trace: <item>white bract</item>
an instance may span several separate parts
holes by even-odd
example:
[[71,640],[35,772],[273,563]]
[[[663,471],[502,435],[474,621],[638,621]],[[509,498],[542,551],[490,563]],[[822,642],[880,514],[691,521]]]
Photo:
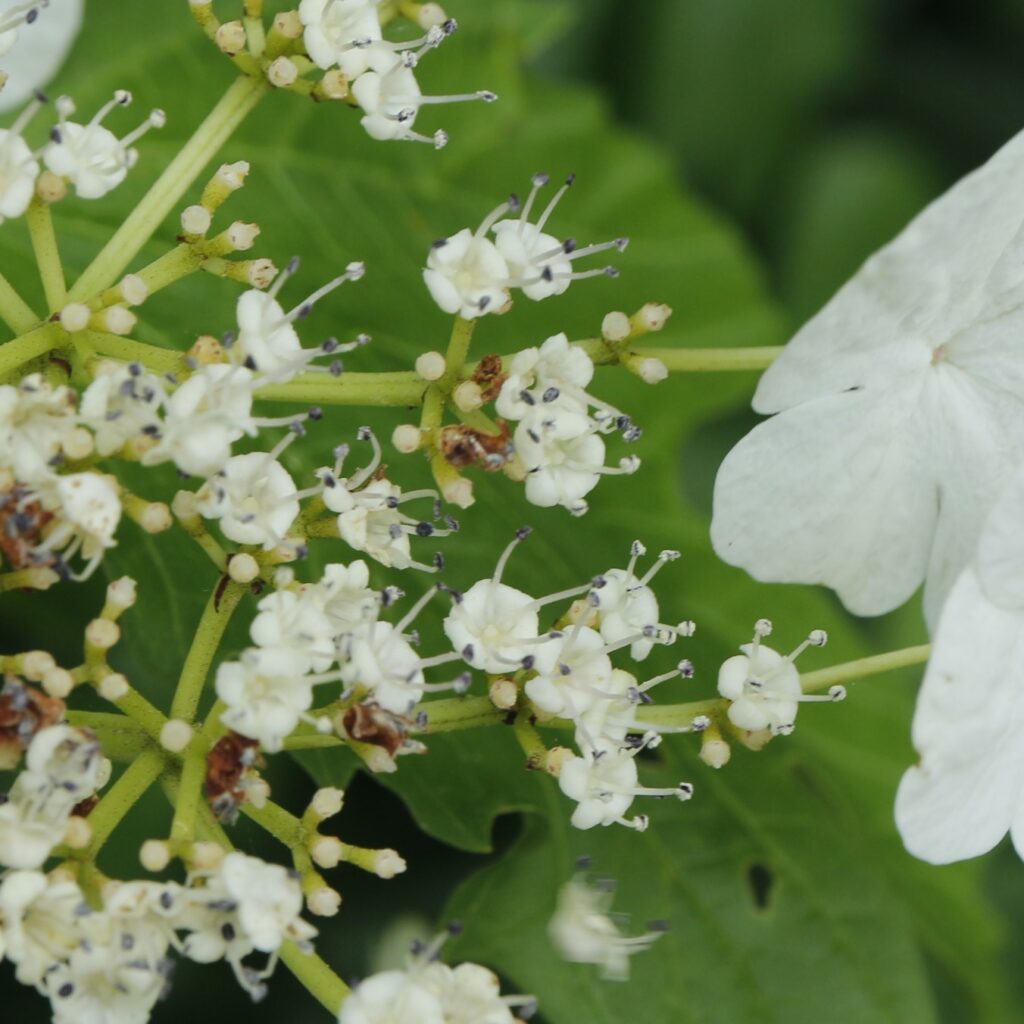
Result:
[[566,883],[559,892],[556,911],[549,924],[549,935],[561,955],[568,961],[596,964],[600,967],[602,977],[611,980],[627,980],[629,973],[629,957],[645,950],[666,930],[662,923],[649,926],[652,930],[646,934],[633,937],[623,936],[610,913],[613,896],[613,887],[593,888],[581,878],[575,878]]
[[743,653],[727,659],[720,668],[718,679],[718,692],[731,702],[727,711],[730,721],[738,728],[752,732],[767,730],[774,736],[792,733],[800,702],[837,701],[846,697],[843,687],[833,687],[827,695],[804,695],[794,660],[809,646],[824,646],[828,638],[823,630],[816,630],[789,655],[783,656],[760,641],[772,631],[771,623],[763,618],[756,623],[752,643],[741,645]]
[[0,68],[10,76],[5,86],[0,91],[0,112],[16,108],[29,99],[34,92],[47,84],[64,62],[81,26],[84,0],[36,0],[36,2],[5,2],[0,9]]
[[51,172],[71,182],[78,196],[87,199],[100,199],[121,184],[138,159],[138,151],[132,146],[151,128],[164,126],[166,119],[162,110],[154,110],[139,127],[120,139],[101,124],[104,118],[116,108],[129,105],[133,99],[128,91],[118,90],[86,125],[66,120],[75,112],[75,105],[68,96],[57,99],[58,125],[51,133],[51,140],[43,152],[43,159]]
[[1024,545],[1020,525],[1024,510],[1024,474],[1017,471],[987,519],[973,559],[956,580],[940,616],[913,723],[913,740],[921,761],[905,773],[896,798],[896,823],[909,851],[924,860],[942,864],[977,856],[990,850],[1009,832],[1018,854],[1024,856],[1024,678]]
[[918,216],[897,239],[876,254],[796,336],[762,378],[752,403],[758,412],[775,415],[754,429],[724,460],[716,481],[712,538],[717,554],[763,581],[822,583],[833,588],[848,608],[858,614],[881,614],[905,602],[925,580],[926,618],[933,627],[945,596],[974,549],[982,521],[1010,471],[1024,452],[1024,380],[1019,353],[1022,313],[1020,272],[1024,216],[1024,137],[1022,133]]

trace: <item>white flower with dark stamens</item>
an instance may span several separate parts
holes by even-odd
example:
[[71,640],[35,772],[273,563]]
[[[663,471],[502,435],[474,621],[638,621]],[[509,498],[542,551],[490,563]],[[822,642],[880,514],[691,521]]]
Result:
[[367,71],[371,44],[382,39],[378,0],[301,0],[297,11],[304,27],[303,39],[310,58],[321,69],[338,67],[350,81]]
[[300,504],[296,497],[294,481],[275,456],[276,450],[270,453],[256,452],[233,456],[217,474],[209,479],[197,493],[197,508],[205,518],[219,520],[221,529],[227,538],[241,544],[261,546],[265,550],[271,550],[283,541],[300,512]]
[[508,265],[495,245],[487,236],[490,227],[514,206],[508,201],[491,212],[474,232],[467,227],[449,237],[434,242],[428,255],[423,279],[434,300],[443,311],[467,319],[474,319],[488,313],[504,313],[511,302],[508,289],[510,276]]
[[13,870],[5,873],[0,882],[0,957],[15,965],[15,976],[21,984],[37,986],[51,969],[68,958],[80,940],[77,924],[83,912],[89,909],[77,884],[69,879],[50,879],[41,872],[32,870]]
[[771,623],[763,619],[756,623],[752,642],[739,647],[745,653],[728,658],[719,669],[718,692],[729,701],[728,716],[731,722],[739,728],[753,732],[768,730],[774,735],[788,734],[793,730],[800,702],[830,702],[843,699],[846,695],[844,687],[835,686],[825,695],[804,695],[794,661],[809,646],[824,646],[828,638],[823,630],[815,630],[789,655],[784,656],[760,642],[772,631]]
[[72,811],[77,804],[95,793],[102,777],[103,760],[98,743],[92,735],[69,726],[57,725],[39,731],[28,747],[24,769],[16,778],[5,803],[0,804],[0,865],[16,868],[33,869],[42,866],[52,850],[63,840]]
[[37,0],[30,2],[3,3],[0,12],[0,68],[10,77],[0,93],[0,112],[16,108],[29,99],[34,91],[46,85],[63,63],[81,26],[84,0]]
[[538,708],[553,715],[575,718],[590,709],[599,701],[606,699],[613,669],[605,642],[595,630],[576,624],[563,636],[556,636],[551,641],[536,648],[536,664],[539,673],[526,683],[526,693]]
[[53,130],[50,143],[43,152],[43,158],[49,170],[72,183],[78,196],[87,199],[99,199],[121,184],[138,159],[138,152],[132,145],[153,127],[163,127],[166,119],[162,110],[154,110],[139,127],[120,139],[101,123],[112,110],[131,104],[132,95],[119,89],[86,125],[66,120],[76,109],[70,97],[62,96],[57,101],[59,124]]
[[606,697],[596,701],[576,716],[577,729],[576,736],[577,744],[583,749],[609,745],[623,745],[628,733],[635,730],[641,691],[637,679],[630,672],[614,668],[603,687]]
[[549,924],[549,934],[553,943],[565,959],[573,962],[597,964],[600,968],[602,977],[611,980],[626,980],[629,975],[629,957],[645,950],[664,933],[666,926],[660,922],[649,926],[650,930],[647,934],[630,937],[622,935],[611,912],[614,886],[607,884],[600,887],[589,887],[582,878],[574,878],[564,885],[559,893],[556,911]]
[[337,525],[340,537],[357,551],[365,552],[381,564],[401,569],[412,567],[425,571],[435,571],[434,567],[415,561],[412,557],[410,539],[411,535],[444,537],[457,528],[457,523],[450,519],[447,528],[437,527],[428,522],[417,520],[401,512],[399,506],[406,502],[423,498],[437,499],[437,493],[431,490],[420,490],[403,494],[401,488],[378,474],[382,453],[379,442],[369,428],[363,426],[358,433],[358,439],[371,443],[373,454],[371,462],[347,479],[340,474],[349,451],[348,444],[336,448],[336,461],[333,467],[324,467],[316,471],[321,485],[301,494],[319,493],[329,511],[338,513]]
[[0,129],[0,225],[6,219],[20,217],[25,213],[31,201],[40,169],[37,157],[22,137],[22,133],[43,104],[43,99],[36,97],[26,108],[9,129]]
[[[227,960],[240,984],[256,999],[267,993],[263,981],[273,972],[281,945],[287,940],[295,941],[301,949],[307,949],[318,931],[300,917],[303,904],[302,889],[296,873],[238,852],[231,852],[225,856],[219,868],[205,879],[205,884],[189,889],[181,926],[189,928],[183,947],[183,954],[198,963],[211,963],[221,959]],[[261,972],[242,963],[243,959],[255,950],[269,955],[269,962]]]
[[[657,625],[662,632],[678,631],[678,627],[663,626],[659,622],[659,609],[657,599],[649,584],[661,567],[679,557],[679,551],[663,551],[650,569],[639,579],[634,573],[637,558],[646,551],[642,544],[635,542],[632,548],[630,562],[626,569],[610,569],[599,577],[600,586],[596,585],[590,596],[594,612],[594,622],[606,642],[613,643],[642,632],[651,625]],[[647,657],[656,642],[654,638],[645,636],[633,642],[630,653],[633,660],[640,661]],[[685,623],[684,632],[693,625]]]
[[115,534],[121,518],[122,507],[117,486],[109,477],[92,471],[57,477],[40,489],[39,497],[44,508],[53,514],[54,519],[47,527],[44,538],[33,550],[33,558],[45,563],[58,553],[63,564],[80,554],[86,565],[80,572],[72,574],[72,578],[81,581],[89,578],[98,566],[105,551],[116,545]]
[[[346,282],[358,280],[364,275],[363,263],[351,263],[344,273],[323,286],[290,311],[286,313],[277,300],[281,287],[298,268],[298,260],[292,260],[286,269],[279,274],[268,291],[250,290],[243,293],[237,304],[238,335],[232,342],[229,349],[232,359],[252,370],[258,370],[266,382],[283,383],[308,368],[312,361],[323,356],[336,356],[356,348],[370,340],[362,335],[355,341],[342,346],[332,338],[316,349],[303,349],[294,326],[295,322],[306,317],[318,301]],[[336,361],[329,370],[337,376],[342,370],[341,363]]]
[[581,756],[572,756],[562,764],[559,776],[559,785],[565,795],[578,803],[570,820],[574,827],[584,830],[599,826],[622,825],[640,831],[647,829],[648,819],[642,815],[627,820],[625,815],[636,796],[666,797],[673,796],[682,801],[690,800],[694,788],[687,782],[671,788],[652,788],[639,785],[635,756],[648,743],[629,750],[606,744],[586,749]]
[[75,393],[64,385],[54,388],[39,374],[31,374],[23,379],[17,387],[6,385],[0,386],[0,465],[8,465],[19,481],[30,484],[49,480],[62,456],[63,445],[76,428]]
[[429,29],[421,50],[396,53],[393,46],[378,43],[368,48],[365,55],[368,69],[353,82],[351,89],[352,96],[365,113],[360,123],[372,138],[380,140],[406,140],[431,143],[439,149],[447,143],[447,134],[440,130],[430,137],[413,130],[416,118],[422,106],[478,100],[492,102],[498,98],[494,93],[484,90],[473,93],[441,96],[424,96],[421,91],[413,71],[423,53],[438,46],[456,27],[454,21],[447,21],[445,25]]
[[512,280],[527,297],[537,301],[564,293],[572,281],[597,276],[617,276],[618,272],[612,266],[583,272],[575,272],[572,265],[575,260],[609,250],[624,251],[629,241],[625,239],[579,247],[573,239],[562,241],[544,231],[544,227],[560,201],[575,179],[574,175],[569,177],[545,209],[536,224],[528,222],[538,191],[549,183],[548,175],[538,174],[533,177],[531,192],[517,219],[500,221],[493,227],[497,248],[507,262]]
[[752,402],[756,411],[773,415],[737,445],[722,464],[716,481],[712,538],[718,555],[765,581],[821,583],[833,588],[850,611],[866,615],[884,613],[906,602],[924,580],[926,619],[934,626],[949,588],[969,559],[987,513],[1024,449],[1024,378],[1020,356],[1022,321],[1020,273],[1024,215],[1024,137],[1022,133],[918,216],[894,241],[877,253],[795,337],[763,377]]
[[202,367],[172,393],[168,400],[163,431],[158,444],[143,456],[143,465],[153,465],[172,460],[183,473],[205,477],[211,476],[222,468],[231,456],[231,444],[245,435],[255,435],[258,423],[252,415],[253,392],[257,382],[253,373],[244,367],[221,364],[210,364]]
[[569,343],[567,335],[563,333],[548,338],[540,347],[531,347],[518,352],[507,363],[508,376],[494,404],[499,414],[506,419],[520,420],[529,416],[539,403],[557,401],[561,407],[572,408],[585,414],[591,404],[601,404],[585,392],[594,375],[594,362],[583,348]]
[[326,566],[320,581],[315,587],[307,588],[310,592],[315,591],[315,599],[331,623],[335,635],[348,632],[376,615],[380,602],[380,595],[369,587],[369,570],[365,562],[357,560],[346,565],[334,564]]
[[95,434],[96,451],[103,457],[119,451],[125,444],[143,435],[158,436],[161,428],[160,410],[166,397],[161,380],[137,363],[123,364],[108,363],[103,365],[95,378],[82,395],[80,407],[80,418]]
[[218,668],[215,685],[217,695],[228,707],[220,718],[228,728],[257,741],[268,752],[273,753],[282,749],[284,741],[306,715],[313,703],[313,682],[306,674],[308,660],[289,649],[247,649],[239,661],[222,663]]
[[953,585],[935,630],[934,645],[917,701],[912,734],[920,762],[907,770],[898,789],[895,807],[896,823],[908,851],[929,863],[944,864],[985,854],[1009,834],[1018,855],[1024,857],[1024,696],[1022,667],[1024,651],[1024,539],[1020,527],[1024,509],[1024,472],[1016,471],[985,523],[973,559]]
[[324,611],[320,596],[312,587],[295,592],[284,590],[267,595],[258,604],[259,611],[249,628],[252,642],[260,647],[287,650],[306,662],[308,671],[325,672],[334,661],[336,654],[334,641],[336,626]]
[[[167,921],[160,916],[116,898],[97,912],[83,914],[78,921],[80,940],[67,962],[60,964],[45,976],[45,992],[50,997],[54,1024],[80,1024],[84,1021],[146,1022],[157,1000],[167,993],[172,965],[167,955],[171,941],[177,941]],[[116,884],[109,889],[116,891]]]
[[345,684],[366,688],[384,709],[396,714],[407,714],[423,696],[425,683],[420,656],[397,628],[388,622],[376,621],[360,627],[343,639],[345,658],[341,674]]
[[493,674],[504,673],[519,667],[536,653],[539,630],[539,603],[529,595],[501,582],[504,569],[513,550],[531,531],[525,529],[519,531],[500,557],[492,578],[474,583],[463,595],[454,595],[453,607],[444,621],[443,628],[455,651],[459,652],[468,665]]
[[339,1024],[447,1024],[440,1000],[434,993],[419,983],[416,975],[397,969],[376,974],[360,982],[345,999],[341,1008]]

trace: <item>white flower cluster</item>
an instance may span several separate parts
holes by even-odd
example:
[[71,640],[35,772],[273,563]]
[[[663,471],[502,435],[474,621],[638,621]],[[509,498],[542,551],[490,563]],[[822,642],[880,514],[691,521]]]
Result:
[[[523,674],[525,694],[541,715],[570,718],[574,723],[579,755],[570,753],[560,762],[559,783],[563,792],[577,803],[571,822],[580,829],[619,824],[642,830],[647,826],[646,816],[625,817],[636,796],[673,796],[686,801],[693,793],[688,782],[665,790],[640,786],[635,755],[659,742],[658,728],[643,722],[639,706],[650,701],[648,690],[669,679],[692,674],[690,662],[682,661],[674,671],[641,682],[631,673],[613,666],[611,654],[628,647],[634,660],[644,660],[655,644],[673,644],[677,637],[693,634],[691,621],[669,626],[659,622],[658,602],[649,584],[657,571],[679,553],[666,550],[642,577],[635,574],[637,560],[645,553],[642,545],[634,543],[632,557],[626,569],[612,569],[583,586],[537,599],[502,582],[502,574],[513,548],[530,532],[522,529],[500,558],[494,574],[455,597],[455,604],[444,624],[445,633],[467,664],[496,676]],[[556,628],[543,633],[538,616],[542,607],[569,598],[578,598]],[[709,724],[703,719],[674,731],[699,730]]]
[[339,1024],[517,1024],[533,1015],[537,1001],[531,996],[501,996],[499,979],[489,969],[473,963],[462,963],[453,968],[436,959],[448,935],[459,933],[459,925],[453,925],[428,945],[415,944],[407,969],[382,971],[360,982],[342,1004]]
[[9,129],[0,129],[0,221],[22,216],[29,206],[42,170],[40,160],[52,175],[75,188],[76,194],[82,198],[95,199],[104,196],[120,184],[139,157],[134,145],[151,127],[163,127],[166,118],[161,110],[154,110],[140,126],[120,139],[101,123],[113,110],[131,104],[132,95],[121,89],[85,124],[69,120],[76,110],[71,98],[61,97],[57,102],[58,124],[50,131],[48,140],[40,149],[33,149],[23,136],[34,117],[47,103],[42,95],[35,96]]
[[[110,477],[94,472],[58,473],[65,462],[86,458],[94,449],[93,437],[83,426],[91,421],[76,411],[76,392],[65,386],[54,387],[39,374],[29,374],[16,386],[0,384],[0,511],[5,523],[6,544],[3,548],[14,568],[39,567],[84,580],[95,570],[107,548],[112,547],[122,510],[119,485]],[[87,564],[79,574],[72,574],[67,564],[79,553]]]
[[364,113],[361,123],[371,138],[382,140],[410,140],[430,143],[441,149],[448,141],[448,135],[440,129],[430,137],[417,132],[414,126],[421,107],[427,105],[479,100],[492,103],[498,96],[485,90],[467,94],[440,96],[424,96],[414,74],[422,55],[439,45],[457,29],[456,21],[447,18],[437,4],[421,5],[420,22],[426,33],[422,38],[403,42],[392,42],[383,38],[379,0],[301,0],[298,13],[304,27],[303,39],[310,59],[323,70],[338,68],[351,85],[351,94]]
[[[240,853],[228,853],[215,870],[193,876],[186,885],[140,881],[106,883],[98,910],[88,903],[77,883],[61,870],[48,875],[33,869],[11,870],[0,876],[0,956],[13,963],[17,981],[34,987],[50,999],[54,1024],[79,1024],[82,1020],[145,1024],[157,1000],[167,995],[172,967],[171,950],[200,964],[226,959],[244,988],[255,998],[261,997],[283,941],[293,940],[306,950],[317,931],[300,917],[302,894],[298,881],[283,868]],[[244,962],[254,951],[268,955],[267,965],[259,971]]]
[[712,537],[718,555],[765,581],[825,583],[858,615],[882,614],[906,602],[924,581],[924,615],[935,640],[913,724],[921,762],[906,773],[896,804],[896,822],[910,851],[929,861],[946,862],[985,853],[1009,831],[1024,852],[1020,797],[1024,787],[1024,746],[1017,726],[1024,713],[1017,670],[1024,572],[1019,526],[1024,510],[1024,380],[1020,361],[1022,225],[1024,221],[1024,134],[1019,135],[917,217],[894,241],[878,252],[796,336],[764,375],[754,397],[754,409],[771,416],[739,443],[722,464],[716,483]]
[[[614,882],[608,879],[598,879],[591,885],[582,874],[567,882],[560,890],[555,911],[548,928],[552,942],[565,959],[573,962],[594,964],[600,967],[601,978],[622,981],[629,979],[629,957],[649,948],[668,929],[665,921],[652,922],[647,933],[636,936],[623,936],[616,921],[617,916],[610,913],[614,892]],[[585,857],[581,866],[586,866],[588,862]]]
[[[529,298],[537,301],[564,293],[572,281],[597,276],[618,276],[618,271],[611,266],[580,272],[573,269],[574,260],[609,250],[624,251],[629,242],[625,238],[579,247],[574,239],[561,240],[543,231],[559,202],[574,182],[574,176],[569,177],[534,223],[529,220],[538,193],[549,181],[547,174],[536,174],[527,201],[523,203],[514,195],[491,212],[475,231],[467,227],[433,243],[422,275],[430,294],[443,311],[467,319],[506,312],[511,306],[511,288],[518,288]],[[519,212],[519,217],[505,220],[506,214]]]
[[259,742],[264,750],[276,753],[302,720],[328,732],[333,726],[328,719],[315,720],[309,715],[317,684],[342,682],[348,694],[369,700],[392,715],[404,716],[412,712],[426,692],[450,689],[465,692],[468,676],[446,683],[428,684],[424,670],[459,659],[458,653],[423,659],[414,648],[415,637],[409,630],[413,621],[438,588],[433,588],[394,625],[379,617],[401,594],[390,587],[381,592],[369,588],[369,570],[362,560],[347,565],[329,565],[318,583],[299,585],[286,573],[278,580],[286,585],[261,600],[249,634],[255,646],[244,651],[239,660],[221,663],[216,676],[216,694],[227,705],[221,721],[237,733]]
[[585,496],[596,487],[602,475],[631,474],[641,466],[639,457],[623,457],[617,467],[605,466],[606,446],[601,435],[617,431],[629,442],[640,438],[640,431],[623,413],[586,392],[594,373],[594,362],[582,348],[570,344],[564,333],[549,338],[538,348],[529,348],[514,355],[508,364],[508,374],[494,405],[500,416],[517,424],[513,437],[514,450],[526,475],[525,490],[528,502],[541,507],[562,506],[578,516],[588,511]]

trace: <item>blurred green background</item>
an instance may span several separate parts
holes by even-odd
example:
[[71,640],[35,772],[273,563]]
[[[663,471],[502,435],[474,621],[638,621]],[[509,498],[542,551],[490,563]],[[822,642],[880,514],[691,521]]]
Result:
[[[357,368],[406,368],[418,351],[442,345],[447,325],[425,297],[417,273],[430,239],[476,222],[509,190],[523,191],[532,171],[580,175],[553,228],[588,239],[632,235],[620,281],[576,285],[566,297],[482,323],[478,350],[510,351],[563,329],[576,338],[592,334],[607,310],[663,300],[675,307],[666,344],[777,344],[918,209],[1011,136],[1024,120],[1024,6],[1014,0],[923,2],[879,0],[450,0],[463,30],[423,64],[421,80],[430,92],[496,87],[500,105],[431,112],[453,135],[448,151],[368,142],[347,110],[319,110],[279,95],[258,110],[224,158],[250,158],[255,172],[231,213],[263,225],[259,255],[303,254],[307,291],[353,257],[368,260],[368,280],[319,306],[309,331],[370,331],[377,339]],[[512,990],[536,992],[547,1024],[595,1022],[969,1022],[1019,1021],[1024,866],[1005,848],[977,863],[939,870],[915,863],[901,850],[890,820],[892,790],[912,756],[907,733],[918,673],[861,683],[843,707],[806,710],[795,736],[711,774],[684,739],[666,744],[645,768],[650,781],[693,778],[698,795],[690,806],[657,805],[648,835],[569,833],[567,804],[550,781],[527,775],[508,735],[453,736],[381,784],[356,775],[339,827],[346,841],[400,849],[411,865],[408,875],[386,884],[343,868],[330,876],[345,896],[341,916],[324,924],[319,951],[348,978],[374,970],[404,917],[422,931],[456,913],[468,926],[451,957],[479,959],[504,973]],[[719,459],[750,425],[751,376],[668,381],[656,391],[606,372],[597,389],[636,415],[646,429],[641,476],[601,485],[586,521],[527,508],[505,481],[483,480],[449,561],[455,586],[481,575],[514,527],[527,519],[540,529],[510,569],[513,582],[541,593],[575,583],[620,560],[633,536],[685,553],[661,578],[665,614],[697,619],[695,688],[662,700],[710,693],[717,663],[747,638],[754,617],[771,615],[782,647],[825,624],[834,642],[809,668],[923,639],[916,607],[875,622],[851,622],[826,593],[757,585],[713,560],[705,537],[711,484]],[[56,214],[67,264],[80,270],[231,77],[226,66],[191,24],[182,2],[91,0],[86,33],[58,83],[89,109],[117,84],[170,112],[168,129],[145,140],[140,165],[124,187],[103,204],[68,203]],[[155,700],[166,699],[200,606],[216,580],[189,545],[169,536],[146,541],[128,531],[108,567],[148,582],[115,661]],[[621,883],[616,910],[672,920],[673,932],[637,961],[629,985],[603,985],[589,969],[559,964],[543,932],[554,894],[582,852]],[[179,970],[171,1000],[154,1019],[210,1021],[243,1011],[251,1021],[317,1022],[325,1016],[282,969],[265,1004],[250,1009],[224,966]],[[0,636],[4,651],[45,644],[74,664],[78,631],[101,599],[101,582],[36,598],[3,597]],[[235,288],[205,277],[146,304],[139,333],[174,348],[229,327]],[[299,766],[274,760],[274,798],[298,809],[318,780],[349,781],[351,762],[321,755]],[[166,809],[156,795],[142,804],[102,863],[113,874],[134,874],[137,842],[166,828]],[[21,225],[0,232],[0,267],[30,295],[35,287]],[[45,1005],[14,985],[9,967],[0,965],[5,1020],[46,1021]],[[320,457],[364,419],[345,410],[328,417]],[[146,474],[137,486],[150,496],[173,491],[173,474]],[[275,860],[282,854],[243,823],[237,839]],[[168,223],[145,255],[159,256],[174,235]],[[245,644],[245,615],[228,641],[228,653]],[[314,562],[348,557],[338,547],[313,551]],[[383,432],[409,414],[373,418]]]

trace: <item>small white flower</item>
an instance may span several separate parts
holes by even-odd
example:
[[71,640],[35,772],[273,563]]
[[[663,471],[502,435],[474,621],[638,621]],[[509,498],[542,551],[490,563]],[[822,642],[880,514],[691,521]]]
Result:
[[756,732],[768,730],[774,735],[785,735],[792,732],[800,702],[829,702],[843,699],[846,691],[841,687],[833,687],[827,695],[804,695],[794,660],[809,646],[824,646],[828,638],[823,630],[815,630],[789,655],[783,656],[760,641],[772,631],[771,623],[764,619],[756,623],[752,643],[741,645],[743,653],[727,659],[719,669],[718,692],[729,701],[728,716],[731,722],[740,729]]
[[283,541],[301,511],[294,482],[273,453],[254,452],[231,457],[220,471],[209,479],[197,493],[197,508],[205,518],[219,520],[221,529],[225,536],[239,544],[258,545],[270,551]]
[[32,2],[5,3],[0,11],[0,66],[9,76],[6,86],[0,92],[0,112],[18,107],[32,96],[34,91],[46,85],[62,65],[81,27],[84,0],[37,0]]
[[18,481],[29,484],[50,480],[61,458],[63,446],[76,427],[75,393],[65,386],[52,387],[40,374],[30,374],[16,386],[0,385],[0,464],[9,466]]
[[[508,376],[495,403],[498,413],[506,419],[520,420],[528,416],[540,401],[557,399],[560,405],[573,407],[584,414],[590,405],[597,401],[585,392],[594,375],[594,362],[584,349],[570,343],[566,334],[562,333],[548,338],[540,347],[527,348],[515,354],[508,362]],[[554,389],[559,393],[553,396],[550,389]],[[524,396],[524,390],[531,393]]]
[[250,627],[250,635],[254,644],[260,647],[287,650],[307,661],[308,671],[322,672],[327,670],[336,658],[334,639],[336,628],[326,613],[319,593],[313,587],[297,591],[281,590],[264,597],[257,606],[259,611]]
[[932,653],[918,697],[912,736],[921,761],[905,773],[896,796],[895,820],[907,850],[930,863],[943,864],[981,855],[994,847],[1009,833],[1018,855],[1024,857],[1024,706],[1021,666],[1024,655],[1024,538],[1019,527],[1024,510],[1024,474],[1018,469],[986,520],[973,558],[955,582],[938,621]]
[[712,540],[719,556],[764,581],[818,583],[832,587],[851,612],[879,615],[903,604],[925,580],[925,618],[934,626],[946,594],[973,551],[984,518],[1024,449],[1024,383],[1018,349],[1021,330],[1020,274],[1024,201],[1024,134],[1019,135],[919,215],[895,240],[875,254],[791,342],[761,380],[752,404],[757,412],[771,415],[736,446],[720,467],[715,489]]
[[81,396],[80,413],[82,422],[94,431],[97,454],[108,456],[118,451],[126,444],[142,435],[157,436],[161,430],[160,409],[166,398],[161,380],[136,363],[120,365],[109,363],[101,367],[100,371]]
[[602,977],[612,980],[627,980],[629,973],[629,957],[645,950],[666,930],[661,922],[646,934],[633,937],[623,936],[610,913],[614,889],[607,887],[596,889],[588,886],[582,878],[569,880],[560,890],[556,911],[549,924],[549,933],[553,943],[565,959],[575,962],[596,964],[600,967]]
[[344,647],[346,658],[341,671],[342,679],[347,685],[364,687],[384,709],[395,714],[407,714],[422,699],[426,682],[421,665],[421,658],[399,629],[387,622],[375,621],[359,627],[345,638]]
[[76,883],[68,879],[52,880],[41,872],[33,870],[13,870],[5,873],[0,880],[0,955],[15,965],[17,981],[26,985],[38,985],[50,969],[69,956],[79,941],[77,922],[86,903]]
[[54,523],[48,527],[45,538],[35,549],[36,556],[59,552],[61,560],[66,563],[79,552],[87,564],[80,572],[72,575],[74,579],[84,580],[90,577],[99,564],[105,551],[115,546],[115,534],[121,518],[122,507],[117,485],[107,476],[92,472],[84,472],[59,477],[41,491],[43,507],[55,514]]
[[221,364],[210,364],[202,367],[172,393],[168,400],[163,431],[158,444],[144,454],[143,465],[154,465],[171,460],[183,473],[205,477],[211,476],[222,468],[231,456],[231,444],[245,435],[256,435],[257,422],[252,415],[253,392],[257,382],[253,373],[244,367]]
[[618,272],[613,266],[582,272],[575,272],[572,265],[575,260],[613,249],[623,252],[628,244],[627,238],[580,248],[573,239],[561,241],[543,230],[562,197],[574,182],[576,176],[570,176],[558,191],[535,224],[530,223],[529,219],[537,194],[549,181],[547,174],[536,174],[532,180],[532,189],[517,219],[504,220],[494,224],[496,246],[508,265],[512,279],[528,298],[539,301],[565,292],[572,281],[597,276],[617,276]]
[[512,1008],[518,1006],[534,1008],[537,1002],[531,997],[503,997],[500,992],[500,981],[492,971],[477,964],[466,962],[453,967],[436,961],[425,966],[417,974],[417,981],[436,995],[440,1001],[445,1024],[518,1024]]
[[562,506],[575,514],[584,514],[588,506],[584,499],[597,485],[603,472],[606,450],[604,442],[577,413],[550,409],[542,422],[523,421],[517,428],[514,435],[515,449],[526,471],[526,497],[529,502],[540,507]]
[[337,67],[351,80],[367,71],[371,43],[381,40],[382,36],[377,0],[301,0],[297,11],[304,26],[304,42],[310,58],[321,69]]
[[308,658],[289,649],[264,649],[248,649],[237,662],[223,662],[218,668],[215,684],[217,695],[228,707],[221,717],[224,724],[236,732],[258,741],[265,750],[272,753],[282,749],[284,739],[292,733],[313,704],[313,682],[305,675],[308,665]]
[[369,587],[369,569],[365,562],[357,560],[346,565],[334,564],[326,566],[319,583],[315,587],[316,597],[323,612],[331,622],[335,635],[348,632],[375,615],[380,603],[380,595]]
[[0,225],[4,220],[22,216],[27,209],[34,193],[36,180],[41,172],[37,153],[33,152],[21,135],[43,104],[41,99],[35,98],[25,109],[9,129],[0,129]]
[[[298,260],[293,259],[285,270],[280,272],[267,292],[255,289],[244,292],[238,300],[236,313],[239,327],[237,338],[232,339],[229,348],[232,359],[261,374],[265,382],[284,383],[309,367],[312,361],[324,355],[338,355],[353,350],[370,340],[363,334],[356,341],[342,345],[332,338],[316,349],[304,349],[293,324],[308,316],[317,302],[346,282],[358,280],[364,275],[363,263],[351,263],[343,274],[330,281],[287,313],[276,299],[283,285],[298,269]],[[342,364],[336,361],[329,370],[336,375],[342,373]]]
[[339,1024],[448,1024],[440,1001],[435,994],[419,983],[415,975],[394,969],[376,974],[360,982],[345,999],[341,1008]]
[[405,140],[430,143],[439,149],[447,143],[447,134],[440,130],[430,137],[413,130],[421,106],[479,100],[491,102],[498,98],[494,93],[484,90],[473,93],[441,96],[424,96],[413,72],[422,53],[437,47],[457,27],[454,21],[448,21],[444,25],[431,28],[424,38],[422,49],[397,53],[395,47],[389,44],[374,43],[365,52],[366,69],[351,85],[352,96],[365,113],[360,123],[372,138],[380,140]]
[[[296,875],[284,868],[238,852],[226,854],[217,870],[206,877],[204,885],[186,891],[187,902],[181,924],[189,929],[183,948],[184,955],[200,964],[226,958],[240,984],[256,998],[262,997],[266,990],[262,982],[273,970],[281,945],[287,940],[293,941],[306,950],[318,931],[300,917],[303,904],[301,885]],[[270,955],[267,968],[258,972],[241,961],[255,950]]]
[[604,639],[595,630],[576,624],[565,635],[557,635],[548,643],[538,646],[536,655],[538,674],[526,682],[526,693],[538,708],[551,714],[574,718],[588,710],[597,702],[606,698],[613,668]]
[[434,242],[428,254],[426,267],[423,272],[423,279],[433,299],[444,312],[460,316],[464,319],[474,319],[488,313],[500,314],[506,311],[511,300],[509,290],[510,271],[506,262],[495,245],[486,235],[490,225],[510,208],[507,202],[490,214],[475,232],[465,228],[451,236]]
[[72,183],[78,196],[87,199],[101,198],[122,183],[138,158],[138,152],[132,145],[153,127],[163,127],[166,119],[163,111],[154,110],[139,127],[120,139],[101,123],[112,110],[131,104],[132,96],[128,91],[118,90],[85,126],[66,119],[75,112],[75,105],[69,96],[59,97],[56,104],[59,120],[43,153],[43,158],[49,170]]

